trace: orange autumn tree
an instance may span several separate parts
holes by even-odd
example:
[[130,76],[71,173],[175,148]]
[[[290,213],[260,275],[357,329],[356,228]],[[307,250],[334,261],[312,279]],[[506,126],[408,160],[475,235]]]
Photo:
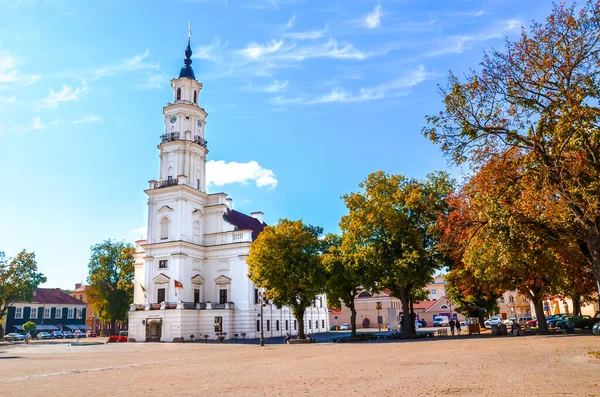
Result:
[[598,103],[600,96],[600,1],[588,0],[581,9],[561,3],[555,6],[551,14],[544,23],[532,23],[529,29],[524,29],[518,41],[507,41],[503,51],[491,51],[484,55],[480,70],[474,70],[462,78],[450,73],[448,88],[440,88],[446,108],[438,114],[427,117],[428,125],[422,132],[433,141],[441,145],[443,151],[457,164],[467,161],[480,165],[509,149],[518,149],[522,155],[518,160],[522,170],[546,191],[551,191],[555,199],[561,201],[576,221],[578,227],[571,229],[574,237],[583,241],[592,263],[592,268],[596,281],[600,282],[600,110]]
[[570,277],[569,269],[585,264],[587,260],[570,234],[570,214],[562,201],[551,191],[540,186],[535,178],[521,166],[522,156],[518,151],[513,150],[491,158],[488,163],[482,166],[451,203],[452,209],[445,222],[441,220],[446,246],[450,247],[455,259],[461,259],[459,269],[487,287],[490,293],[517,289],[533,302],[540,330],[547,331],[543,307],[544,298],[562,291],[562,280]]

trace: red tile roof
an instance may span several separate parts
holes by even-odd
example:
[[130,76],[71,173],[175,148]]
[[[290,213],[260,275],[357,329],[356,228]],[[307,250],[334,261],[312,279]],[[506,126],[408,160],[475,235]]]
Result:
[[32,303],[45,304],[69,304],[86,305],[85,303],[76,298],[70,296],[64,292],[57,288],[37,288],[34,294],[33,298]]
[[420,309],[427,310],[437,302],[436,300],[426,300],[421,302],[413,304],[413,307],[415,310]]

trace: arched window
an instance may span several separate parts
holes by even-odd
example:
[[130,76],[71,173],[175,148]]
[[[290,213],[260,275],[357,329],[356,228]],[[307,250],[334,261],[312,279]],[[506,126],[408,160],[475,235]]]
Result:
[[194,89],[193,98],[193,103],[196,104],[197,102],[197,93]]
[[449,308],[448,305],[444,305],[446,304],[442,305],[441,304],[440,309],[448,309]]
[[178,88],[177,91],[176,100],[180,100],[181,98],[181,88]]
[[164,217],[161,222],[161,229],[160,236],[161,240],[166,239],[168,239],[169,235],[169,218],[165,217]]

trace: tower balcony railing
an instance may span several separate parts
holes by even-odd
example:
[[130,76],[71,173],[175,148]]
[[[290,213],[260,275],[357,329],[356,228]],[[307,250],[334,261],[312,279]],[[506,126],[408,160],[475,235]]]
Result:
[[196,135],[193,140],[196,143],[205,148],[207,148],[208,142],[208,141],[201,137],[202,136]]
[[169,142],[173,141],[180,140],[180,133],[178,132],[173,132],[171,133],[167,133],[161,136],[161,143]]
[[170,179],[159,181],[154,183],[154,188],[157,189],[169,187],[178,185],[178,178],[168,178]]

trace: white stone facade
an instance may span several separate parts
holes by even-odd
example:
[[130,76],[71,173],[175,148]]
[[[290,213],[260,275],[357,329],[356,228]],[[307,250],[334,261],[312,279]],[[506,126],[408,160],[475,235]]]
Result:
[[[228,338],[258,338],[260,334],[260,305],[256,302],[257,291],[248,276],[247,256],[252,242],[264,226],[262,212],[254,212],[251,217],[233,210],[232,201],[225,193],[207,194],[206,189],[206,164],[207,143],[204,137],[207,113],[197,105],[202,84],[188,76],[171,80],[175,101],[164,106],[165,134],[161,136],[159,178],[148,183],[148,238],[137,242],[135,273],[134,303],[129,314],[129,337],[138,341],[166,341],[189,340],[192,334],[197,339],[203,339],[205,335],[214,340],[219,334]],[[278,309],[267,303],[263,308],[262,324],[265,337],[279,337],[286,333],[297,334],[297,323],[287,308]],[[305,331],[312,333],[329,331],[329,323],[325,295],[318,297],[313,307],[307,309],[305,317]]]

